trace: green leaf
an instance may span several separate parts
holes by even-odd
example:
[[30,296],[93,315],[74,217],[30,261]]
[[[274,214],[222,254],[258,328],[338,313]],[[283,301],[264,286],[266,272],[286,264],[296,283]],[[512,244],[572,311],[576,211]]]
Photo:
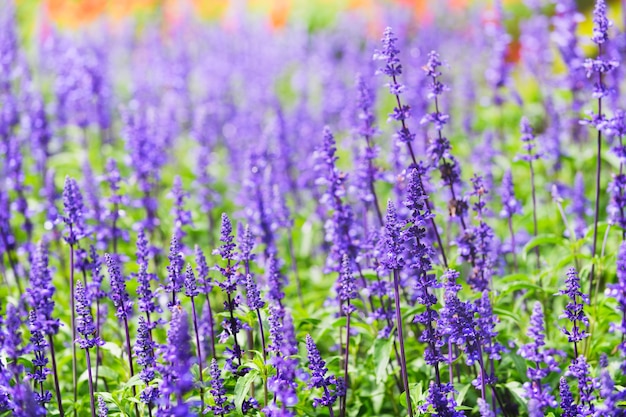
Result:
[[374,347],[373,359],[376,365],[376,382],[381,383],[385,381],[387,377],[387,373],[386,369],[389,362],[393,342],[393,338],[380,338],[375,340],[373,349]]
[[254,370],[250,370],[245,376],[238,379],[234,391],[234,395],[235,405],[237,410],[241,410],[242,405],[249,391],[251,386],[255,379],[258,375],[258,372]]
[[548,234],[540,235],[531,239],[523,248],[523,253],[528,254],[530,250],[536,247],[541,246],[548,244],[552,244],[557,246],[566,247],[568,244],[568,240],[562,237],[554,235]]
[[140,374],[136,374],[127,381],[126,383],[122,384],[122,388],[125,389],[131,388],[131,387],[144,384],[140,378]]
[[457,404],[462,405],[463,401],[469,390],[471,388],[471,384],[465,384],[458,392],[458,393],[456,397]]

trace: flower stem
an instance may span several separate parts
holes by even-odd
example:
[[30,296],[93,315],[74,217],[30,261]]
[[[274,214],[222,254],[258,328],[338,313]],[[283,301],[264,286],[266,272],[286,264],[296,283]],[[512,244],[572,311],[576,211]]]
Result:
[[193,316],[193,323],[195,335],[198,361],[199,369],[200,393],[201,406],[201,410],[204,410],[204,393],[203,370],[204,369],[199,335],[197,315],[195,306],[194,297],[190,297]]
[[57,367],[55,351],[52,335],[48,333],[48,341],[50,349],[52,366],[52,370],[55,388],[57,403],[58,408],[60,417],[64,417],[64,411],[63,407],[59,382]]
[[413,413],[411,400],[408,383],[408,379],[404,343],[404,339],[402,321],[402,317],[400,309],[399,280],[399,270],[394,268],[393,272],[394,286],[395,306],[396,322],[400,347],[400,352],[401,356],[400,360],[401,364],[401,370],[407,405],[408,412],[410,417],[413,417]]
[[[90,401],[91,411],[92,417],[96,417],[95,400],[93,381],[91,369],[91,358],[90,360],[89,348],[85,349],[87,365],[88,375],[88,379],[90,394]],[[138,412],[137,415],[139,415]]]
[[[72,348],[72,365],[73,387],[73,398],[75,403],[77,400],[77,359],[76,346],[75,342],[76,338],[75,311],[75,297],[74,290],[75,286],[74,279],[74,245],[70,243],[70,289],[71,293],[70,298],[71,320]],[[74,416],[76,416],[76,408],[74,408]],[[70,227],[70,235],[72,234],[71,225]],[[87,355],[88,359],[89,355]]]

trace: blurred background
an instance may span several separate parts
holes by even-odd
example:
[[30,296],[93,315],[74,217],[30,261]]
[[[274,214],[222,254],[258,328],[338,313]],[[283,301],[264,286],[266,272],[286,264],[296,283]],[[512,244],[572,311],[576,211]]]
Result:
[[[460,16],[472,9],[481,8],[488,10],[493,2],[484,0],[16,0],[18,16],[24,36],[28,37],[36,29],[38,24],[53,24],[59,28],[71,30],[102,20],[113,23],[123,21],[130,17],[137,21],[161,19],[164,25],[174,25],[182,16],[191,14],[196,18],[230,25],[241,12],[265,21],[271,28],[278,29],[290,24],[306,25],[312,30],[332,24],[343,14],[356,14],[365,17],[376,33],[380,33],[380,27],[386,26],[379,19],[390,8],[403,8],[422,24],[429,24],[438,13],[453,13]],[[504,9],[509,12],[513,22],[527,11],[523,3],[541,4],[546,8],[554,8],[554,0],[503,0]],[[608,1],[615,22],[621,27],[624,20],[621,11],[626,0]],[[593,5],[593,0],[577,0],[579,10],[587,16]],[[590,18],[582,26],[582,30],[590,29]]]

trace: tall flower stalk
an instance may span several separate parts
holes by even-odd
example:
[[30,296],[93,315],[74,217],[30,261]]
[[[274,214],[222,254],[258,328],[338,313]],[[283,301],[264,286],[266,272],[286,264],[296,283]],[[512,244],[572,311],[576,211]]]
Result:
[[[583,65],[586,70],[588,78],[595,74],[596,78],[594,82],[593,97],[597,99],[597,114],[591,114],[591,120],[584,120],[582,123],[593,125],[597,130],[596,168],[595,187],[594,224],[593,231],[592,258],[596,258],[597,250],[597,238],[600,206],[601,184],[602,154],[602,130],[606,122],[606,118],[603,112],[603,98],[610,96],[610,89],[604,84],[604,75],[612,71],[619,66],[619,62],[605,58],[605,51],[603,47],[609,40],[608,31],[612,23],[607,17],[607,8],[604,0],[596,0],[595,7],[593,13],[593,20],[594,26],[592,40],[598,47],[598,53],[595,59],[586,59]],[[592,259],[588,293],[591,295],[595,278],[596,260]]]
[[395,205],[389,200],[387,207],[387,212],[385,224],[385,232],[382,243],[383,247],[383,256],[380,261],[383,266],[392,273],[393,278],[396,325],[400,350],[400,362],[403,385],[406,397],[409,416],[413,417],[413,412],[408,380],[403,326],[400,305],[400,272],[405,264],[402,256],[401,235],[401,226],[398,220]]
[[[74,278],[75,256],[75,252],[79,239],[84,236],[84,229],[83,214],[84,210],[82,194],[81,194],[76,181],[70,177],[66,177],[63,193],[63,201],[65,212],[63,220],[67,227],[67,232],[64,238],[70,247],[69,275],[70,273],[70,292],[71,328],[72,340],[76,340],[76,313],[75,302],[76,298],[74,293],[75,285]],[[76,344],[72,342],[72,364],[73,386],[74,400],[76,403],[77,397],[77,365]],[[77,415],[75,410],[74,415]]]
[[[123,322],[124,327],[126,352],[128,357],[129,369],[131,378],[135,375],[134,371],[133,360],[128,320],[132,314],[132,308],[133,304],[126,289],[126,279],[123,275],[116,255],[105,254],[105,260],[110,278],[111,286],[111,297],[116,308],[116,317]],[[135,385],[132,386],[133,394],[135,397],[137,394]],[[139,414],[137,403],[135,403],[135,412]]]
[[96,333],[96,328],[91,313],[91,307],[89,304],[84,287],[81,281],[77,281],[75,290],[76,304],[78,319],[76,325],[76,329],[80,337],[76,339],[75,344],[79,344],[80,348],[85,350],[90,397],[91,413],[92,417],[96,417],[96,411],[94,389],[93,379],[91,367],[90,349],[103,344],[103,342]]
[[[537,211],[536,189],[535,182],[535,172],[533,162],[541,157],[535,150],[535,134],[527,118],[523,117],[520,124],[521,135],[521,140],[523,143],[523,149],[527,152],[519,157],[526,162],[528,161],[531,179],[531,191],[533,210],[533,234],[536,238],[538,234]],[[541,267],[540,254],[539,245],[536,245],[534,250],[536,255],[536,267],[538,271]],[[540,276],[540,286],[542,286]]]
[[[414,152],[412,143],[416,136],[411,132],[406,123],[410,115],[410,107],[402,102],[400,96],[405,91],[405,86],[398,82],[398,78],[402,73],[402,66],[398,57],[399,51],[396,45],[397,40],[391,28],[387,27],[384,32],[382,40],[383,49],[374,53],[373,59],[383,61],[384,65],[378,69],[377,74],[383,74],[391,79],[386,85],[396,101],[396,106],[390,116],[390,118],[400,122],[401,127],[396,134],[396,139],[401,143],[405,143],[409,152],[414,169],[419,166]],[[433,217],[431,220],[433,233],[434,233],[441,253],[444,266],[448,265],[445,249],[440,235]],[[421,171],[420,172],[420,184],[424,189],[424,183]],[[429,211],[433,212],[427,199],[426,204]]]
[[351,304],[351,300],[357,297],[355,282],[352,269],[351,262],[348,255],[344,254],[342,261],[342,267],[340,273],[338,285],[338,291],[341,314],[346,316],[346,341],[344,353],[344,376],[346,396],[342,397],[340,413],[340,417],[344,417],[346,413],[347,394],[347,390],[349,386],[349,359],[350,347],[351,325],[351,315],[357,309]]
[[194,332],[196,344],[196,350],[199,368],[200,393],[201,409],[204,410],[204,395],[203,362],[200,339],[198,321],[194,298],[199,294],[197,287],[196,278],[190,264],[187,264],[184,283],[185,289],[185,295],[190,299],[191,304]]
[[213,358],[216,358],[214,321],[212,308],[210,300],[210,294],[213,287],[213,283],[209,275],[209,270],[205,256],[200,247],[196,245],[195,248],[195,258],[198,280],[204,292],[206,298],[208,315],[207,325],[209,330],[209,336],[210,340],[209,344],[211,349],[211,354]]
[[[64,416],[55,351],[53,337],[59,331],[59,320],[53,318],[54,302],[52,298],[55,289],[52,283],[52,278],[49,267],[48,252],[45,243],[40,242],[36,247],[30,272],[30,286],[26,291],[28,301],[32,309],[30,320],[30,328],[34,338],[35,332],[39,333],[42,337],[47,337],[47,342],[39,340],[36,344],[47,347],[50,351],[50,355],[57,405],[61,417]],[[37,375],[41,383],[42,388],[46,373]],[[48,360],[40,356],[41,363]],[[42,350],[41,354],[46,355]]]

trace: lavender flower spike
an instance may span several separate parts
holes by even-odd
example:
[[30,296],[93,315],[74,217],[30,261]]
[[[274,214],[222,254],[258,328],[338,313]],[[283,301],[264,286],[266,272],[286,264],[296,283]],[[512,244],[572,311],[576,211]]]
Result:
[[[333,405],[337,399],[337,388],[339,383],[338,379],[333,376],[326,376],[327,372],[326,363],[322,358],[313,339],[307,333],[306,340],[306,345],[308,353],[309,364],[309,368],[311,371],[311,377],[309,381],[309,387],[314,388],[323,388],[323,393],[322,397],[313,399],[313,405],[316,409],[319,406],[327,406],[331,417],[334,417]],[[336,385],[333,390],[332,385]]]

